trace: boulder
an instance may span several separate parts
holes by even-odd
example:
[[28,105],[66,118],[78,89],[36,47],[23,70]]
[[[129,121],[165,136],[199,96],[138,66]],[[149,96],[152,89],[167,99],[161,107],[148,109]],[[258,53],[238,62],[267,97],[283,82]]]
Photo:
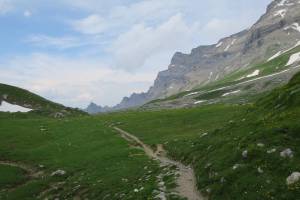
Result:
[[286,183],[288,185],[292,185],[300,181],[300,172],[293,172],[288,178],[287,176]]
[[52,176],[64,176],[66,173],[66,171],[62,170],[58,170],[54,171],[51,175]]
[[248,151],[246,150],[242,152],[242,154],[243,158],[247,158],[248,156]]
[[280,156],[284,158],[293,158],[294,156],[293,151],[289,148],[286,149],[281,152],[280,151]]

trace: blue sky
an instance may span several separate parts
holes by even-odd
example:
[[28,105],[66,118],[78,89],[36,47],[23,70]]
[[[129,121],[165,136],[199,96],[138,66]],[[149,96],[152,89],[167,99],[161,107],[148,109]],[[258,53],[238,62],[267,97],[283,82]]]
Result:
[[113,105],[119,103],[123,96],[127,96],[134,92],[146,91],[152,84],[158,72],[167,68],[173,54],[177,51],[188,53],[193,48],[203,44],[215,44],[219,39],[247,28],[253,24],[265,11],[271,0],[211,0],[207,1],[197,0],[88,0],[0,0],[0,82],[15,85],[28,89],[54,101],[75,107],[85,107],[91,100],[102,105]]

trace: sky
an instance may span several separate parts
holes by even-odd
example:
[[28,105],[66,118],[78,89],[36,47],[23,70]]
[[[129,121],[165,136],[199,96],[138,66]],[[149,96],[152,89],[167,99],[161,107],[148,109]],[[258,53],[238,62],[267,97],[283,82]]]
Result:
[[147,91],[154,81],[159,71],[166,70],[174,53],[178,51],[188,53],[194,48],[200,45],[217,43],[222,38],[250,27],[265,11],[271,0],[131,0],[0,0],[0,82],[17,86],[27,89],[54,101],[68,106],[84,108],[92,101],[100,105],[114,105],[120,102],[124,96],[128,96],[132,93]]

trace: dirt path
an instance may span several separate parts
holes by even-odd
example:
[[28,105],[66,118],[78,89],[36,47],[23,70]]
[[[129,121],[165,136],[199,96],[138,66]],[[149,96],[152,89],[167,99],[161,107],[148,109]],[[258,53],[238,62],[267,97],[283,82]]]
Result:
[[164,150],[162,145],[158,145],[157,147],[157,151],[155,152],[148,146],[141,141],[140,139],[133,135],[119,128],[115,127],[113,128],[118,131],[122,136],[125,139],[136,143],[143,148],[146,154],[153,159],[158,160],[161,164],[163,166],[169,165],[173,165],[177,166],[179,176],[176,181],[177,185],[176,191],[179,195],[188,199],[189,200],[205,200],[205,199],[200,193],[197,189],[196,185],[196,181],[194,172],[192,168],[188,166],[186,166],[179,162],[169,159],[165,154],[165,150]]
[[27,172],[29,177],[32,178],[38,178],[44,173],[41,171],[37,171],[39,170],[35,169],[32,167],[21,163],[9,161],[0,161],[0,165],[4,165],[8,166],[15,167],[19,168]]

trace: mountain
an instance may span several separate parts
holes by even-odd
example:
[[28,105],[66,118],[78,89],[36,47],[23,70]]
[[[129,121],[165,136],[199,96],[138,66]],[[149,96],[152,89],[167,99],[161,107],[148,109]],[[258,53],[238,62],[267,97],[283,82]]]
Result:
[[65,106],[48,100],[29,91],[24,89],[0,83],[0,111],[15,112],[15,111],[26,112],[36,113],[59,118],[61,117],[75,115],[85,115],[85,113],[77,109],[66,107]]
[[175,53],[167,70],[159,72],[154,84],[146,93],[138,94],[134,94],[129,97],[125,97],[120,104],[111,109],[123,109],[140,106],[155,99],[162,99],[171,96],[180,92],[192,90],[196,87],[204,86],[219,80],[223,79],[228,75],[241,70],[246,70],[251,68],[256,65],[260,64],[277,55],[299,44],[300,36],[300,4],[299,0],[274,0],[267,8],[266,13],[251,27],[238,33],[222,39],[217,44],[204,46],[200,46],[192,50],[190,54],[186,54],[179,52]]
[[92,102],[91,102],[87,108],[83,110],[86,112],[90,114],[95,114],[99,113],[112,111],[112,108],[108,107],[109,106],[101,107],[103,106],[98,106],[98,105]]
[[230,74],[225,76],[224,78],[207,84],[207,85],[196,88],[190,91],[185,91],[163,99],[157,99],[149,102],[142,106],[143,109],[155,109],[188,107],[192,107],[218,103],[233,103],[244,104],[250,102],[269,92],[275,88],[285,85],[293,76],[296,73],[300,70],[300,47],[299,45],[295,47],[279,53],[273,56],[266,61],[249,68],[239,70]]

